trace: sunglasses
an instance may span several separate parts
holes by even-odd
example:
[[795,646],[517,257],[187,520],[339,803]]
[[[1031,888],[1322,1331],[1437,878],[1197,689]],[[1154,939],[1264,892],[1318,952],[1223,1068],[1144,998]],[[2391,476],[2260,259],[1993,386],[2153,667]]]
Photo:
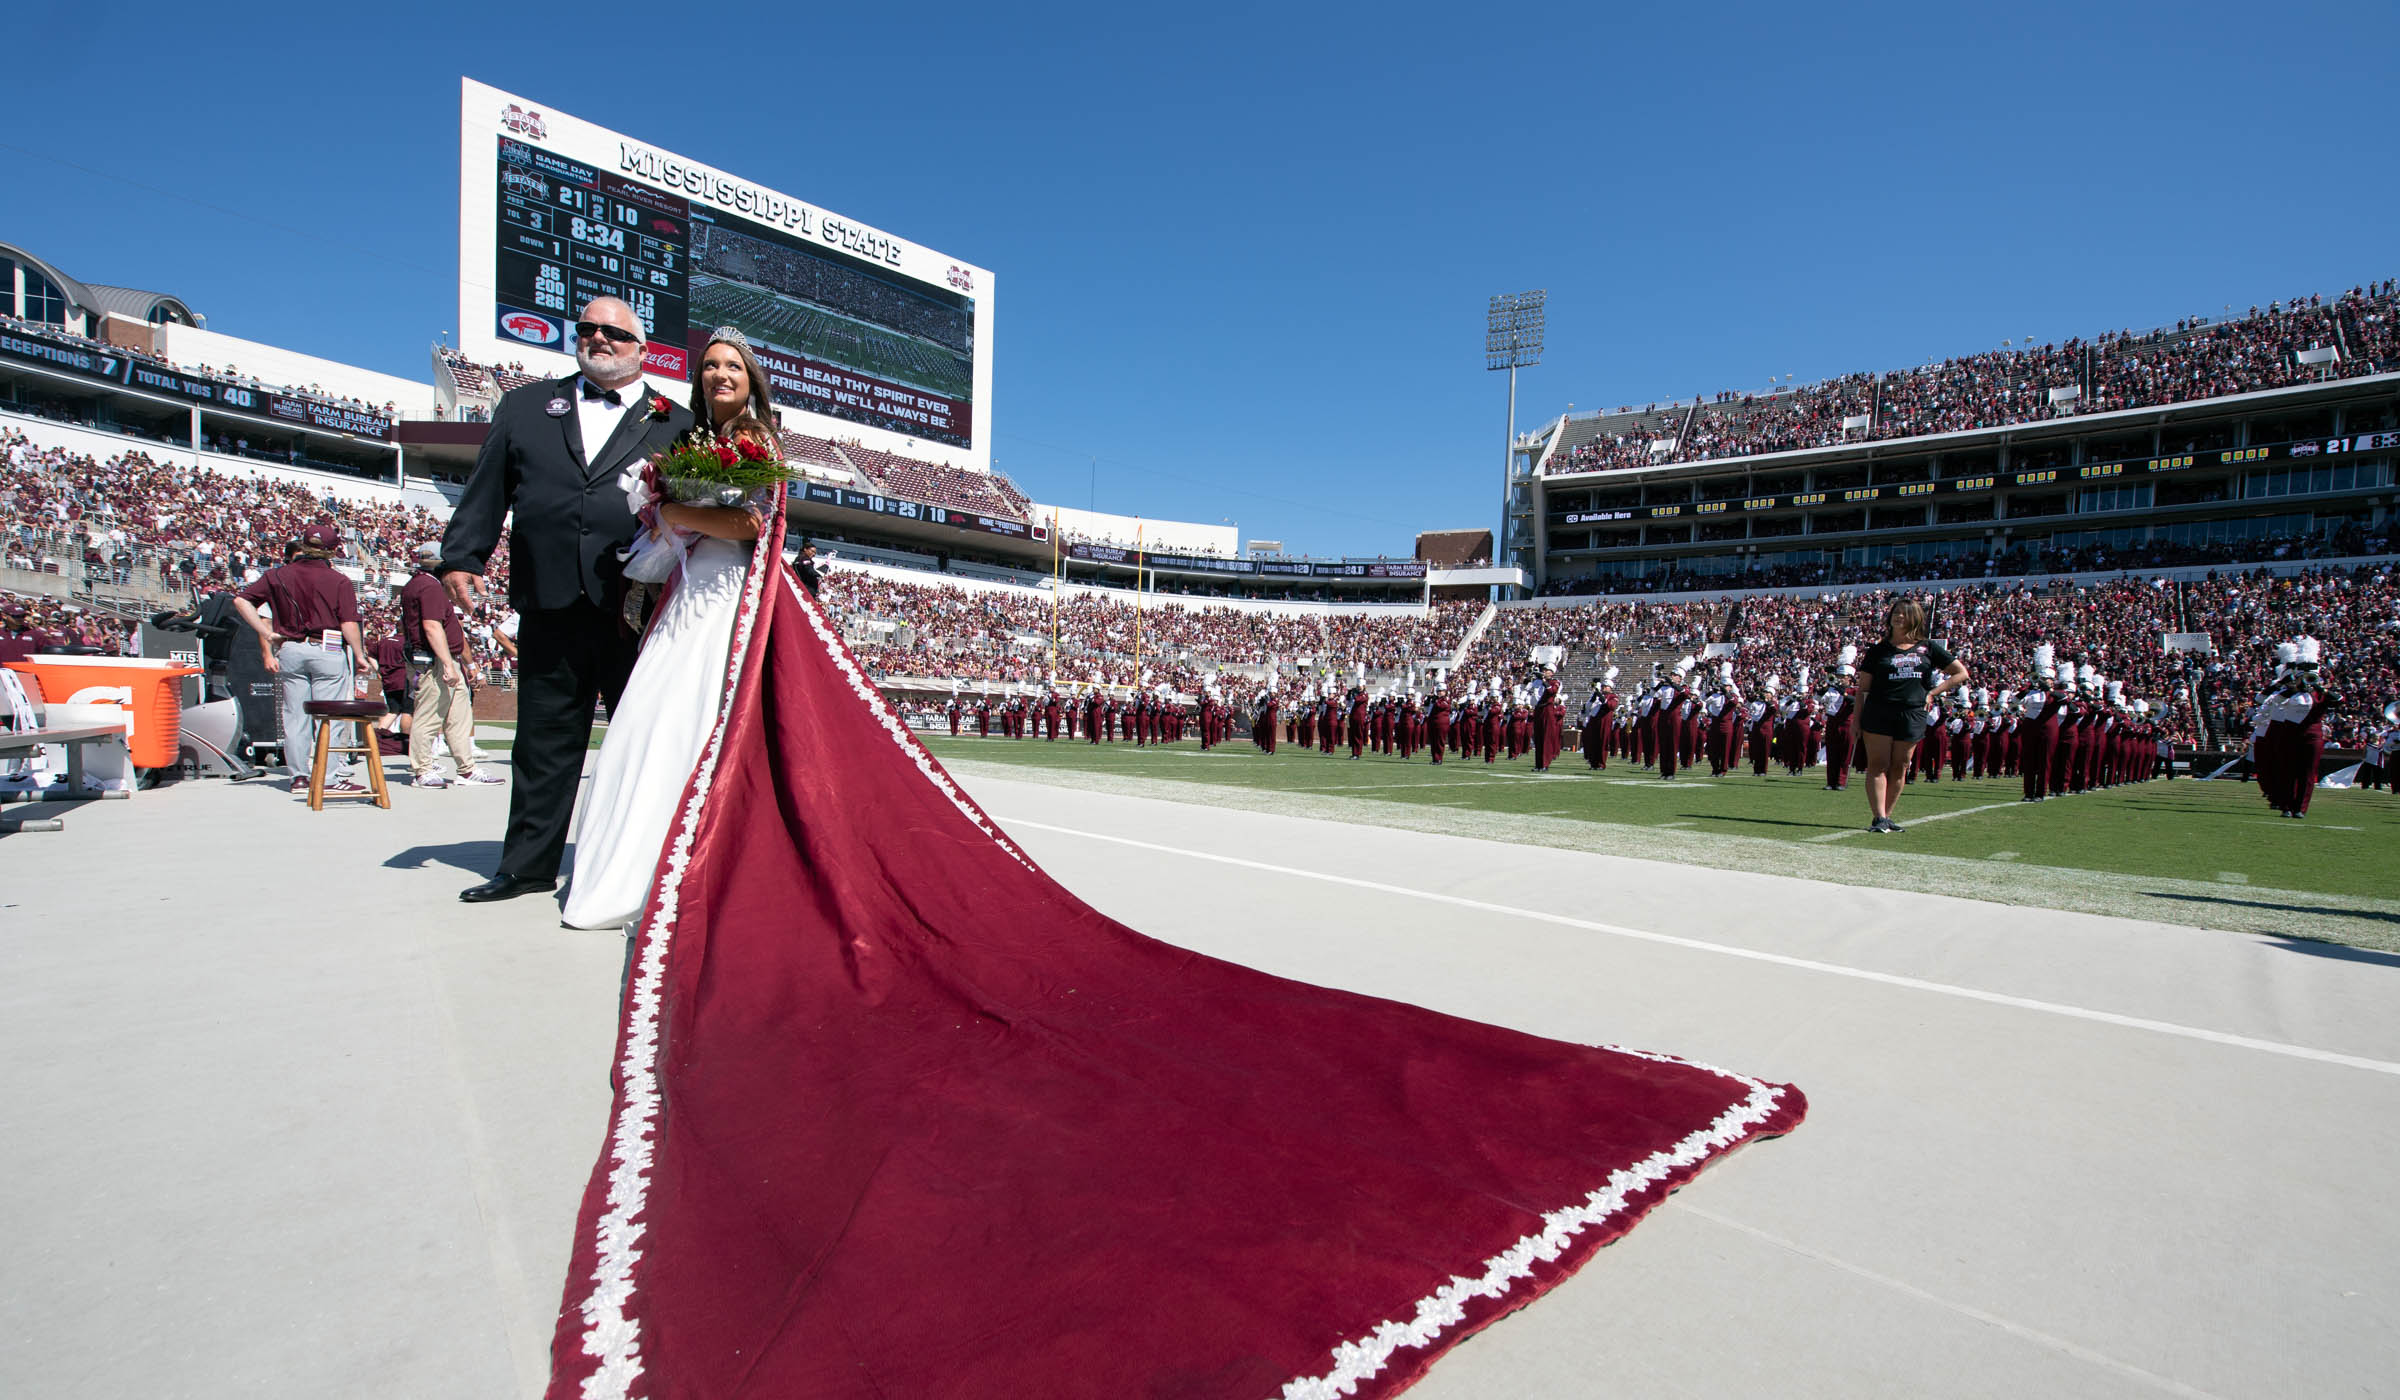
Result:
[[574,328],[579,339],[602,337],[619,344],[633,344],[641,338],[636,334],[612,325],[607,325],[591,321],[579,321]]

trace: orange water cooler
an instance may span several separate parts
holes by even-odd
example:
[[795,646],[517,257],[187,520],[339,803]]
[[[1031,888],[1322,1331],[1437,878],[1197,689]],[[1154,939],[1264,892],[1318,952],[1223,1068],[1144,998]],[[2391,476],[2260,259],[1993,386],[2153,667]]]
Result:
[[29,679],[43,705],[94,704],[114,705],[124,711],[128,722],[128,751],[134,767],[163,769],[179,761],[180,709],[178,680],[201,672],[197,667],[156,659],[38,654],[24,660],[6,663],[8,668]]

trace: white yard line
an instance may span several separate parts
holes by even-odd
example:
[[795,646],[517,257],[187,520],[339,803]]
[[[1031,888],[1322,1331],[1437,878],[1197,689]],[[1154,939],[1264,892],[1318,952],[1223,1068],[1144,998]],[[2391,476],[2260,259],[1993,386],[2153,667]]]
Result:
[[1686,1193],[1671,1197],[1665,1207],[1744,1234],[1760,1241],[2076,1359],[2187,1400],[2217,1400],[2212,1394],[2177,1380],[2129,1364],[2089,1348],[1979,1309],[1926,1291],[1897,1278],[1871,1270],[1808,1247],[1797,1242],[1691,1204]]
[[[1904,826],[1915,826],[1956,817],[2016,806],[2019,801],[2013,800],[1938,813],[1929,816],[1912,817]],[[1860,827],[1807,838],[1811,842],[1822,843],[1846,839],[1866,833],[1866,828]]]
[[1276,790],[1281,791],[1342,793],[1373,791],[1402,788],[1455,788],[1461,785],[1458,781],[1435,781],[1431,782],[1366,783],[1340,785],[1278,785]]
[[999,818],[1009,825],[1073,836],[1170,855],[1372,891],[1664,945],[1960,999],[2171,1036],[2189,1040],[2400,1077],[2400,1063],[2145,1018],[1746,948],[1381,882],[1149,842],[1019,818]]

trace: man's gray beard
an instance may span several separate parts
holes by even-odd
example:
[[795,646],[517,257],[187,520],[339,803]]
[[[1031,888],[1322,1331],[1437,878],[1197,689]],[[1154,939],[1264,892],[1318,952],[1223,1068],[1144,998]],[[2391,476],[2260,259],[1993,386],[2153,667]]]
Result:
[[[640,375],[640,360],[635,360],[632,369],[632,374],[628,375],[614,364],[604,368],[586,351],[578,349],[576,359],[580,372],[588,379],[603,388],[614,388],[623,383],[629,383]],[[622,379],[611,377],[625,375]]]

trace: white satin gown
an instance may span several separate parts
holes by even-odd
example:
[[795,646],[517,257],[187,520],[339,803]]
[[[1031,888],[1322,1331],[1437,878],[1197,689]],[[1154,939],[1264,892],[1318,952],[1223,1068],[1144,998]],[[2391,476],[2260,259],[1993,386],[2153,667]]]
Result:
[[576,825],[572,875],[563,915],[568,926],[588,929],[617,928],[636,921],[642,911],[675,809],[718,717],[735,622],[752,553],[752,544],[704,537],[690,547],[684,571],[647,633],[620,703],[612,714]]

